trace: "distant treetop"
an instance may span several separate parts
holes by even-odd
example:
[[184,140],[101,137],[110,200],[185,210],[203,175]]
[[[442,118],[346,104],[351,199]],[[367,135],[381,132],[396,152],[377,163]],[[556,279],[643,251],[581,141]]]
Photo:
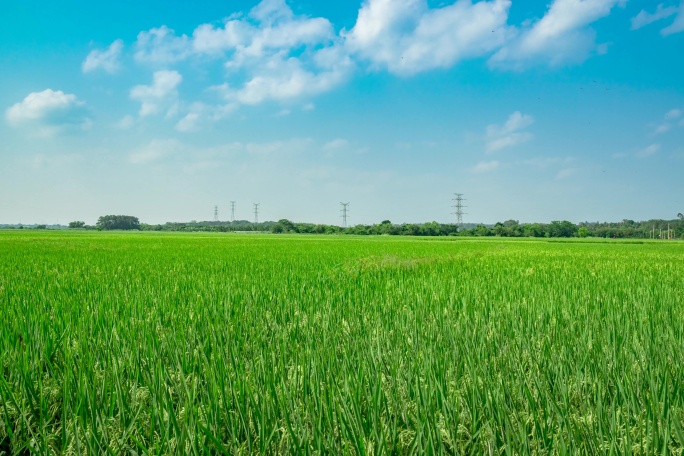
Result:
[[119,215],[107,215],[99,217],[96,226],[97,228],[103,230],[140,230],[140,223],[138,218],[133,216]]

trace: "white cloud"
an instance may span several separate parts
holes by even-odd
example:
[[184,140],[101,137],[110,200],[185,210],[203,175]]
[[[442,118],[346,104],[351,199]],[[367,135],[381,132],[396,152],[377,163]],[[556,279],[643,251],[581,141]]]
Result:
[[231,103],[223,105],[210,105],[203,103],[193,103],[190,107],[185,115],[176,123],[175,128],[178,131],[184,133],[196,132],[209,125],[224,118],[231,113],[237,108],[237,104]]
[[660,144],[652,144],[637,153],[637,156],[643,158],[653,155],[659,151],[661,147]]
[[167,139],[163,140],[155,139],[145,146],[133,152],[129,156],[129,161],[133,164],[145,164],[153,162],[170,155],[178,152],[183,148],[181,143],[174,139]]
[[677,14],[678,8],[676,7],[665,7],[661,4],[659,4],[656,9],[655,13],[649,13],[645,10],[641,10],[632,20],[632,25],[631,29],[636,30],[641,28],[652,23],[671,16]]
[[145,31],[139,33],[136,42],[136,51],[134,56],[137,61],[158,64],[164,64],[176,62],[184,59],[191,55],[192,47],[189,39],[186,35],[176,36],[173,30],[163,25],[163,26]]
[[664,117],[666,119],[671,120],[679,118],[682,114],[682,110],[680,109],[675,108],[667,112]]
[[534,136],[530,133],[521,131],[534,123],[534,117],[516,111],[510,115],[505,123],[501,126],[492,124],[487,127],[486,136],[487,140],[485,148],[488,153],[496,151],[505,148],[521,144],[530,141]]
[[484,161],[480,162],[473,167],[472,171],[476,173],[483,173],[490,172],[498,168],[501,162],[494,160],[492,161]]
[[133,126],[135,121],[132,115],[127,115],[122,118],[116,123],[116,127],[120,129],[125,130],[129,129]]
[[100,69],[101,69],[109,73],[114,73],[119,69],[120,65],[119,59],[123,48],[123,41],[119,39],[114,41],[106,50],[94,50],[90,52],[82,64],[82,72],[87,73]]
[[494,50],[503,44],[509,34],[506,22],[511,2],[506,0],[481,1],[474,4],[467,0],[461,0],[441,8],[429,8],[426,0],[367,0],[360,9],[355,27],[344,35],[348,49],[376,65],[396,74],[409,75],[436,68],[447,68],[466,58],[484,55]]
[[667,132],[671,129],[672,125],[669,123],[665,123],[656,127],[655,132],[657,134],[662,134]]
[[161,70],[154,73],[152,86],[139,85],[132,88],[130,92],[131,99],[141,102],[141,107],[139,112],[140,116],[147,116],[159,113],[162,110],[166,110],[166,115],[172,115],[177,108],[178,100],[177,86],[182,82],[182,76],[176,71]]
[[338,150],[346,147],[350,144],[349,143],[346,139],[338,138],[328,142],[323,145],[323,150],[329,151]]
[[574,168],[566,168],[561,170],[556,174],[555,179],[558,180],[562,180],[567,179],[571,177],[576,173],[576,169]]
[[661,30],[661,35],[666,36],[684,31],[684,0],[682,0],[678,9],[678,13],[673,23],[669,26]]
[[180,132],[184,132],[185,133],[197,131],[199,127],[198,123],[200,119],[200,114],[196,112],[190,112],[185,116],[175,125],[175,129]]
[[249,154],[255,155],[292,154],[296,154],[309,149],[315,144],[313,140],[309,138],[304,138],[302,139],[293,139],[289,140],[258,143],[253,142],[240,145],[240,149]]
[[354,66],[344,49],[341,39],[336,36],[332,23],[326,18],[312,18],[295,15],[284,0],[263,0],[245,16],[232,16],[225,21],[221,28],[210,24],[202,24],[196,27],[191,37],[184,35],[177,36],[172,30],[165,26],[140,33],[138,37],[136,60],[156,63],[170,63],[193,57],[225,59],[228,83],[222,85],[222,93],[230,103],[247,104],[257,104],[270,100],[286,100],[315,95],[330,90],[345,80]]
[[622,4],[626,0],[554,0],[547,12],[542,18],[530,26],[521,30],[516,38],[501,48],[490,60],[490,65],[505,68],[520,69],[527,65],[542,62],[547,62],[553,66],[584,61],[596,47],[594,31],[586,27],[602,17],[607,16],[616,4]]
[[252,9],[248,18],[228,20],[221,29],[209,24],[203,24],[196,28],[193,34],[193,49],[198,53],[219,55],[229,50],[233,53],[228,66],[232,68],[238,68],[249,64],[251,60],[256,60],[284,50],[288,51],[303,46],[314,46],[331,43],[335,37],[334,29],[330,21],[324,18],[296,17],[284,0],[265,0]]
[[11,126],[32,125],[39,127],[41,134],[48,136],[68,127],[76,127],[82,129],[87,129],[91,126],[92,122],[87,116],[84,103],[78,99],[76,95],[65,93],[59,90],[47,89],[43,91],[30,93],[20,102],[15,104],[6,110],[6,120]]
[[525,165],[533,166],[537,168],[544,169],[551,167],[567,166],[575,161],[575,158],[571,156],[567,156],[565,157],[538,157],[522,161],[521,163]]
[[241,104],[254,105],[270,100],[277,100],[281,101],[319,94],[330,90],[344,81],[347,77],[353,65],[348,57],[340,52],[340,48],[328,47],[315,52],[311,61],[308,65],[303,62],[301,58],[287,57],[283,54],[274,55],[269,59],[253,69],[253,75],[241,88],[233,90],[229,88],[223,92],[228,101],[235,101]]

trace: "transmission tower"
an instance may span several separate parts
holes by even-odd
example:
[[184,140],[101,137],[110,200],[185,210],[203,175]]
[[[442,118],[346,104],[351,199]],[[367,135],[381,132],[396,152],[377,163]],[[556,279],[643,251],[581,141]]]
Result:
[[218,222],[219,221],[218,214],[218,207],[219,206],[215,205],[214,210],[214,222]]
[[350,203],[349,202],[345,203],[340,202],[341,207],[342,205],[341,213],[342,211],[343,227],[345,228],[347,227],[348,207]]
[[254,209],[254,223],[257,224],[259,223],[258,218],[258,210],[260,203],[253,203]]
[[453,213],[456,217],[456,224],[459,229],[463,222],[463,215],[467,213],[463,212],[463,208],[468,207],[463,205],[463,202],[466,200],[463,198],[463,194],[455,193],[453,199],[454,203],[453,207],[455,211]]
[[231,222],[235,221],[234,220],[235,210],[235,201],[231,201]]

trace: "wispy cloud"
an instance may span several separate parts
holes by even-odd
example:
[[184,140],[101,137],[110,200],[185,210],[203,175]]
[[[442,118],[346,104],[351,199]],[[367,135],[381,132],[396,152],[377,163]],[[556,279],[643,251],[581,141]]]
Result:
[[25,125],[30,125],[38,127],[39,133],[45,136],[49,136],[63,129],[69,128],[88,129],[92,123],[85,108],[85,103],[79,100],[76,95],[65,93],[59,90],[47,89],[43,91],[30,93],[20,102],[7,109],[5,114],[7,122],[14,127]]
[[637,152],[637,157],[644,158],[651,156],[655,154],[661,149],[661,145],[659,144],[652,144]]
[[576,168],[566,168],[561,170],[556,174],[555,179],[558,180],[563,180],[568,179],[572,177],[576,174],[577,170]]
[[538,63],[547,63],[553,66],[584,61],[594,50],[598,50],[595,40],[595,32],[587,27],[592,23],[610,14],[613,7],[618,4],[622,4],[626,0],[554,0],[545,15],[539,20],[520,30],[516,38],[511,40],[494,54],[489,62],[491,66],[509,69],[521,69],[527,66]]
[[684,31],[684,0],[682,0],[679,6],[677,15],[674,20],[672,24],[665,28],[661,30],[661,35],[666,36]]
[[672,120],[680,118],[682,115],[682,110],[677,108],[676,108],[667,112],[664,117],[668,120]]
[[148,144],[132,152],[129,156],[130,163],[138,165],[146,164],[157,161],[172,154],[176,153],[183,148],[182,144],[178,141],[174,139],[155,139]]
[[[664,122],[656,126],[654,130],[655,134],[662,134],[667,132],[671,130],[673,126],[673,122],[676,122],[682,115],[682,109],[674,108],[669,111],[663,116]],[[684,122],[684,119],[681,120]]]
[[90,52],[82,64],[82,72],[87,73],[101,69],[111,74],[115,73],[120,68],[120,57],[123,46],[123,41],[119,39],[113,42],[106,50],[94,50]]
[[485,150],[489,153],[506,148],[529,142],[533,137],[532,133],[521,131],[534,123],[534,117],[516,111],[510,115],[503,125],[488,125],[486,133],[486,141]]
[[665,7],[661,4],[659,4],[653,13],[649,13],[645,10],[641,10],[632,20],[631,30],[637,30],[652,23],[677,14],[678,8],[673,6]]
[[500,162],[496,160],[490,161],[482,161],[476,164],[471,170],[472,172],[477,173],[485,173],[490,172],[496,170],[500,166]]
[[671,130],[672,125],[669,123],[664,123],[657,126],[656,125],[655,132],[657,134],[662,134],[667,132]]
[[323,145],[323,150],[328,151],[332,151],[341,149],[349,146],[349,141],[345,139],[339,138],[331,140]]
[[134,117],[130,115],[126,115],[117,122],[115,126],[120,129],[125,130],[132,128],[135,122],[135,121]]

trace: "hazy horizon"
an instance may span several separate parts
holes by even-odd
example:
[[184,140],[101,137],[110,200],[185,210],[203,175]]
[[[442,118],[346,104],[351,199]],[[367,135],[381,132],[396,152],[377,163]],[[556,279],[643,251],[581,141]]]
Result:
[[253,220],[252,203],[260,203],[259,219],[341,225],[339,201],[350,202],[349,224],[454,222],[451,198],[456,191],[466,197],[464,222],[491,223],[512,219],[530,223],[673,219],[684,210],[684,70],[684,0],[654,2],[611,0],[488,1],[364,0],[325,2],[277,0],[191,3],[153,0],[140,5],[10,0],[0,20],[0,113],[0,224],[65,224],[78,219],[92,225],[103,214],[130,214],[149,224],[212,220],[215,204],[222,220],[230,219],[230,201],[237,201],[235,219]]

